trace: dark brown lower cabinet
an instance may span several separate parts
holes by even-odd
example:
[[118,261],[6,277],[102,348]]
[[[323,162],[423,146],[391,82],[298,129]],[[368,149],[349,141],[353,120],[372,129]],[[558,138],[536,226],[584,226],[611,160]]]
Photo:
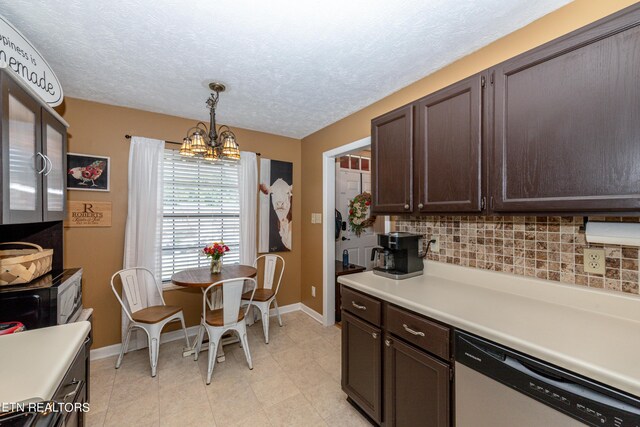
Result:
[[448,365],[439,361],[425,352],[414,348],[397,339],[387,336],[385,340],[384,363],[384,376],[385,426],[400,426],[445,427],[450,426],[450,369]]
[[355,317],[347,312],[342,311],[342,388],[353,401],[379,425],[382,421],[382,343],[381,330]]
[[452,354],[450,346],[452,328],[441,323],[343,285],[342,290],[342,388],[352,401],[378,425],[405,427],[448,427],[452,425]]

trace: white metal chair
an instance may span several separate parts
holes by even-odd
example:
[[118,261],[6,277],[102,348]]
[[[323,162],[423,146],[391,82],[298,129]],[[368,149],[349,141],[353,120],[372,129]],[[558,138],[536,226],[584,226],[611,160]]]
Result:
[[[188,338],[182,308],[175,306],[167,306],[164,300],[161,288],[150,270],[140,267],[120,270],[111,277],[111,288],[130,321],[125,340],[115,366],[117,370],[122,363],[123,357],[127,350],[131,333],[134,328],[142,329],[147,334],[152,378],[156,376],[160,337],[161,332],[165,325],[174,321],[180,321],[185,334],[185,343],[189,346]],[[149,306],[144,304],[141,298],[141,292],[147,292],[139,286],[147,281],[153,281],[163,305]],[[127,302],[126,305],[114,286],[114,280],[117,275],[120,279],[122,284],[122,292]]]
[[[260,261],[263,260],[263,264],[262,287],[255,290],[255,294],[252,301],[249,300],[249,291],[243,295],[243,304],[254,305],[260,312],[262,320],[265,343],[269,344],[269,320],[270,306],[273,303],[278,319],[279,327],[283,326],[276,299],[285,268],[285,260],[279,255],[268,254],[257,257],[253,266],[257,269]],[[275,281],[276,275],[278,269],[280,269],[277,281]]]
[[[240,304],[246,282],[252,285],[250,301],[256,289],[256,283],[255,279],[245,277],[220,281],[212,284],[204,291],[201,322],[197,338],[197,345],[193,360],[197,360],[201,349],[205,329],[209,338],[207,384],[210,384],[220,342],[222,337],[226,332],[233,331],[237,333],[247,361],[249,369],[253,369],[252,361],[249,349],[245,318],[249,305],[243,311]],[[208,310],[209,303],[208,294],[218,286],[222,287],[222,308]]]

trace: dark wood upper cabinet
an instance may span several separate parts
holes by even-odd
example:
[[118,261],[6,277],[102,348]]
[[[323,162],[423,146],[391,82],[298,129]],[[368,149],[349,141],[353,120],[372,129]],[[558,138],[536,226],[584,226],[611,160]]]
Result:
[[372,146],[372,213],[409,213],[413,211],[413,146],[414,136],[413,105],[407,105],[372,120],[371,138]]
[[495,78],[492,187],[493,210],[499,212],[613,212],[640,211],[640,9],[636,8],[617,14],[505,62],[490,70]]
[[640,5],[635,5],[502,63],[380,117],[372,121],[373,213],[384,214],[575,214],[640,214],[640,47]]
[[379,425],[382,421],[382,344],[381,330],[363,321],[343,310],[342,319],[342,388],[349,397]]
[[482,194],[481,166],[482,156],[482,142],[483,84],[486,80],[485,74],[477,74],[417,101],[416,108],[418,127],[415,149],[416,153],[416,177],[418,213],[466,212],[480,212],[482,208],[481,200]]
[[405,426],[450,427],[450,370],[449,366],[426,353],[418,350],[392,337],[385,337],[385,426]]

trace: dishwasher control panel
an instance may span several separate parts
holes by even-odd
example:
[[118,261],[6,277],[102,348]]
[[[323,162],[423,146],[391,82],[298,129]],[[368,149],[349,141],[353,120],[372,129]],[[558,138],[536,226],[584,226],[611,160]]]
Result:
[[555,366],[475,336],[457,331],[455,343],[456,361],[507,386],[590,426],[615,427],[640,427],[640,399],[605,386]]
[[[570,410],[577,414],[579,419],[583,421],[591,421],[600,426],[612,426],[621,427],[625,425],[638,426],[638,424],[624,424],[623,418],[615,417],[607,418],[607,412],[606,408],[601,408],[600,405],[580,403],[584,401],[572,402],[569,394],[565,394],[562,390],[558,390],[547,385],[541,385],[529,380],[529,388],[534,393],[526,393],[539,400],[549,404],[555,407],[558,402],[564,405],[566,410]],[[620,421],[616,423],[616,418]]]

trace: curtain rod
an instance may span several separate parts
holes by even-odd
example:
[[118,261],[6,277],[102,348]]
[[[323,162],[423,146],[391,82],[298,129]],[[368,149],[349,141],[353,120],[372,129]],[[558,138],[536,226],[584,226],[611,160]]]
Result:
[[[125,138],[128,140],[132,138],[132,135],[126,133]],[[182,144],[177,142],[171,141],[166,141],[164,142],[169,143],[181,145]],[[257,152],[255,153],[257,156],[261,156],[261,153]]]

